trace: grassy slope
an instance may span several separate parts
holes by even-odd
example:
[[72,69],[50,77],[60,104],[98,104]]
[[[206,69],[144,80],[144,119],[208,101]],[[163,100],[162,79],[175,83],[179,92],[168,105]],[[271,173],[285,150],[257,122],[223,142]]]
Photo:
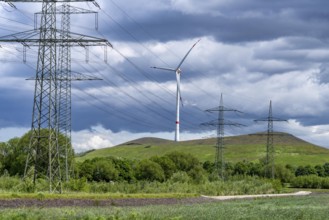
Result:
[[[156,155],[160,156],[173,151],[179,151],[192,154],[200,159],[200,161],[214,161],[216,138],[188,141],[184,141],[177,143],[167,140],[152,138],[143,138],[134,141],[128,142],[124,144],[110,148],[106,148],[93,151],[81,157],[77,157],[77,161],[82,161],[96,157],[102,157],[113,156],[131,159],[142,159],[151,157]],[[274,143],[276,155],[276,163],[298,165],[309,164],[314,165],[329,162],[329,150],[309,143],[302,140],[291,135],[283,133],[276,133],[274,136]],[[265,157],[266,153],[266,140],[267,136],[263,134],[252,134],[225,138],[225,155],[227,161],[234,162],[245,160],[250,161],[257,161],[261,158]]]

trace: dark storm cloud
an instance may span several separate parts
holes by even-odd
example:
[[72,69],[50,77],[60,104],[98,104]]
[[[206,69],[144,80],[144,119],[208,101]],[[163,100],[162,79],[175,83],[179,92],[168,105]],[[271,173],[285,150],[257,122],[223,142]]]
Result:
[[316,73],[315,74],[315,79],[321,84],[325,84],[325,85],[329,84],[329,63],[323,63],[320,67],[318,72]]
[[[200,132],[199,124],[217,117],[204,114],[203,110],[218,106],[218,96],[222,91],[225,95],[225,103],[245,112],[245,116],[228,116],[232,121],[241,120],[253,128],[253,119],[266,116],[268,109],[268,101],[273,98],[275,109],[275,115],[286,119],[295,118],[301,126],[328,124],[329,120],[326,113],[329,105],[326,96],[329,91],[327,87],[328,80],[329,34],[329,0],[278,0],[274,1],[258,0],[211,0],[207,1],[191,0],[154,0],[150,1],[144,0],[133,1],[129,0],[100,0],[101,10],[99,14],[100,21],[99,34],[94,29],[94,18],[89,15],[72,15],[72,31],[108,39],[114,46],[108,64],[102,63],[102,51],[93,48],[90,53],[90,62],[85,64],[85,54],[82,48],[73,48],[72,70],[104,79],[99,82],[73,82],[73,130],[88,129],[97,123],[114,132],[127,130],[132,133],[173,131],[175,124],[175,74],[150,69],[150,65],[175,67],[197,39],[203,38],[192,52],[182,67],[182,95],[184,102],[181,113],[181,130]],[[33,68],[23,64],[3,65],[1,74],[7,83],[0,83],[0,101],[7,104],[1,108],[0,126],[30,125],[33,93],[33,81],[28,87],[24,79],[34,75],[36,63],[33,63],[37,53],[35,49],[28,53],[34,55],[28,59]],[[33,24],[32,20],[17,11],[10,12],[2,11],[4,16]],[[31,4],[19,4],[20,9],[31,7]],[[18,83],[9,77],[21,77],[22,82]],[[95,9],[93,5],[86,6],[81,4],[82,8]],[[13,30],[22,27],[14,23]],[[21,50],[14,54],[21,58]],[[41,10],[38,4],[34,12]],[[2,51],[2,59],[8,58]],[[116,50],[125,55],[124,59]],[[310,128],[305,128],[308,136]],[[116,8],[113,2],[123,9]],[[0,19],[0,24],[7,22]],[[32,8],[29,12],[33,18]],[[255,131],[248,128],[249,133]]]
[[[121,27],[123,27],[135,36],[142,41],[152,40],[169,41],[174,39],[179,40],[204,36],[212,36],[219,41],[224,42],[233,43],[270,40],[282,37],[297,36],[304,36],[327,39],[329,31],[325,22],[328,21],[329,13],[325,10],[329,7],[329,3],[325,1],[281,1],[277,2],[259,1],[237,1],[242,4],[231,4],[225,5],[221,9],[219,5],[218,11],[222,14],[216,16],[209,14],[198,14],[184,13],[181,11],[165,10],[154,13],[148,13],[138,21],[151,35],[144,33],[134,21],[126,17],[117,21],[121,26],[120,28],[114,21],[112,24],[111,32],[108,32],[109,38],[114,40],[135,41],[131,37],[130,33],[126,33]],[[256,14],[254,17],[252,13]]]

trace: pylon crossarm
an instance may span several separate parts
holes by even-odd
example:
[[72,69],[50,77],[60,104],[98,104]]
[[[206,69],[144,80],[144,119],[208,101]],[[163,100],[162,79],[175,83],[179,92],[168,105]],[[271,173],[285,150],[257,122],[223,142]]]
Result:
[[228,120],[216,119],[214,120],[204,123],[202,123],[201,126],[215,126],[215,127],[219,125],[233,126],[240,127],[247,126],[239,123],[236,123]]
[[[94,14],[95,16],[95,29],[98,30],[98,12],[81,8],[69,5],[69,3],[64,3],[63,5],[56,7],[55,14],[59,14],[63,16],[69,16],[72,14]],[[43,14],[41,13],[43,12],[38,12],[34,14],[34,21],[35,29],[37,29],[38,20],[38,16]]]
[[28,39],[39,38],[40,34],[40,31],[34,30],[30,30],[28,31],[20,32],[10,35],[1,36],[0,38],[0,42],[20,42],[19,39]]
[[271,121],[284,122],[288,122],[288,120],[277,118],[275,118],[271,117],[273,118],[263,118],[254,120],[254,122],[266,122]]
[[224,111],[228,111],[240,113],[244,113],[243,112],[233,109],[227,108],[222,106],[218,106],[220,107],[216,107],[211,109],[206,110],[206,112],[213,112]]
[[[78,7],[68,6],[69,10],[70,15],[71,14],[95,14],[99,12],[94,11],[81,8]],[[64,14],[69,13],[66,10],[63,10],[63,7],[59,6],[60,7],[56,7],[56,14]],[[43,13],[41,12],[38,12],[34,14],[38,15],[40,15]]]
[[[87,81],[98,80],[103,80],[103,79],[96,77],[84,74],[79,73],[77,72],[71,71],[70,78],[56,78],[57,81],[85,81],[89,80]],[[35,76],[27,79],[25,80],[36,80]],[[43,80],[51,80],[48,78],[43,78]]]
[[[15,42],[24,43],[29,46],[39,46],[39,43],[53,43],[59,46],[61,46],[61,44],[70,44],[70,46],[106,46],[113,47],[111,43],[108,40],[100,38],[75,33],[71,32],[64,33],[63,31],[55,30],[56,34],[57,35],[55,39],[45,39],[39,38],[41,30],[42,29],[37,29],[39,30],[33,30],[22,32],[15,34],[4,36],[0,38],[0,42]],[[70,37],[66,39],[61,38],[62,34],[66,34]]]

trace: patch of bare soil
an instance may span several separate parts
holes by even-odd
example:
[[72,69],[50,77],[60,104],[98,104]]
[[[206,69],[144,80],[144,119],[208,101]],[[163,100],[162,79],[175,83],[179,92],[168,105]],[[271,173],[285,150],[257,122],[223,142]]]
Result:
[[8,208],[43,207],[41,208],[60,207],[99,207],[122,206],[137,206],[160,205],[188,204],[198,204],[203,203],[214,202],[212,198],[197,197],[195,198],[185,198],[181,199],[171,198],[143,198],[145,199],[137,198],[113,199],[102,200],[88,199],[4,199],[0,200],[0,209]]

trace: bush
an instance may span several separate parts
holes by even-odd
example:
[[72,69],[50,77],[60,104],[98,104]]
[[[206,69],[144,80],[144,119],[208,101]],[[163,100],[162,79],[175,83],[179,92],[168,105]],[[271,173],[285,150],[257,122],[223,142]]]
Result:
[[178,170],[187,172],[194,168],[194,167],[199,165],[200,163],[198,159],[192,155],[179,152],[173,152],[166,155],[166,156],[172,160],[176,166]]
[[315,175],[311,175],[309,176],[299,176],[294,178],[291,182],[291,187],[298,188],[302,188],[325,189],[329,189],[329,178],[327,177],[319,177]]
[[160,157],[156,156],[149,159],[159,164],[162,168],[164,172],[166,180],[170,178],[177,170],[177,168],[174,162],[167,156]]
[[107,158],[95,158],[92,160],[87,160],[83,162],[80,166],[79,173],[79,177],[81,178],[85,177],[87,180],[92,181],[99,181],[99,182],[103,181],[108,182],[113,181],[117,181],[119,178],[119,173],[112,161],[111,159]]
[[188,172],[188,174],[191,178],[192,183],[197,184],[201,184],[205,183],[207,179],[205,170],[199,165],[200,166],[197,166],[192,169]]
[[169,182],[174,183],[186,183],[190,182],[190,177],[186,172],[182,171],[177,171],[179,172],[174,173],[170,179]]
[[87,185],[87,180],[84,176],[83,178],[75,179],[70,179],[69,182],[66,182],[64,183],[64,187],[66,190],[78,192],[88,192],[89,190],[88,183]]
[[158,181],[163,182],[165,179],[165,175],[163,170],[161,166],[158,164],[150,160],[146,159],[139,162],[136,167],[136,178],[139,180]]
[[285,167],[281,165],[276,165],[275,168],[275,178],[280,180],[283,183],[290,183],[291,181],[294,177],[294,175],[290,169],[288,169]]

